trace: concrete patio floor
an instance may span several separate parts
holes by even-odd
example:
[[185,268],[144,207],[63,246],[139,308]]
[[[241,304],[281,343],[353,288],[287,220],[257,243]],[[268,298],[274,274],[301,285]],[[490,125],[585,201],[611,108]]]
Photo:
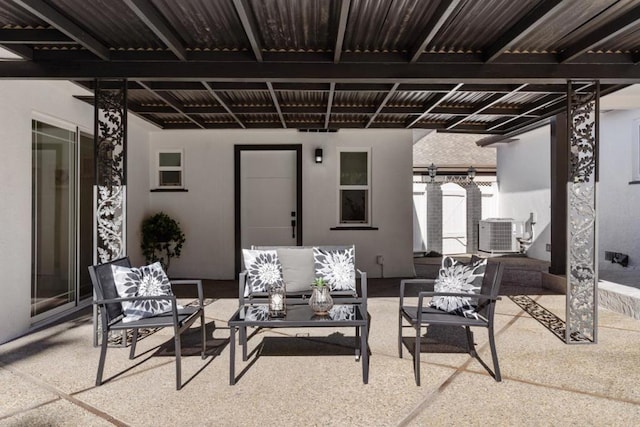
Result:
[[[147,336],[138,345],[139,356],[129,361],[128,349],[113,347],[107,352],[104,386],[93,386],[100,349],[92,347],[90,315],[88,309],[74,317],[0,346],[0,426],[88,426],[111,425],[151,426],[198,425],[223,426],[317,425],[346,426],[507,425],[637,425],[640,415],[640,321],[601,308],[599,314],[598,345],[566,345],[506,295],[497,305],[496,336],[503,381],[497,384],[475,359],[454,346],[459,342],[456,331],[442,331],[434,337],[443,342],[422,349],[422,387],[415,386],[410,351],[401,360],[397,353],[397,296],[374,296],[368,301],[371,318],[370,348],[371,356],[369,385],[362,384],[361,365],[353,358],[351,343],[352,329],[262,330],[250,339],[250,349],[257,349],[247,363],[236,358],[237,385],[229,386],[229,332],[225,322],[238,306],[235,298],[209,298],[207,308],[208,358],[203,361],[198,355],[183,357],[183,390],[176,391],[171,331],[165,329]],[[564,318],[564,295],[529,295],[532,301]],[[485,330],[474,333],[483,360],[490,362]],[[195,348],[197,330],[185,340],[184,355]],[[397,287],[398,280],[388,279],[380,287]],[[377,280],[371,280],[370,288],[377,288]],[[408,328],[405,335],[411,336],[413,330]]]

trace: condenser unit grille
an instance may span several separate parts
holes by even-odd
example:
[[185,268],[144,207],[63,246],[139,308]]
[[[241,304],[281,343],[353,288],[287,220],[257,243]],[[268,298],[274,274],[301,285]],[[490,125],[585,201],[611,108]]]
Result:
[[492,220],[488,220],[480,221],[479,246],[479,250],[487,252],[517,252],[517,241],[515,238],[513,221],[509,219],[494,219]]

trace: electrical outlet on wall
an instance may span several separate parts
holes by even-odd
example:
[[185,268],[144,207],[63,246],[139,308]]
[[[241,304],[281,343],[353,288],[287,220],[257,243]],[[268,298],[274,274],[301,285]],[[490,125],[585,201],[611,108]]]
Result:
[[547,252],[551,252],[551,244],[549,243],[548,242],[545,246],[545,248]]
[[384,263],[384,259],[382,255],[377,255],[376,260],[376,262],[378,265],[382,265]]

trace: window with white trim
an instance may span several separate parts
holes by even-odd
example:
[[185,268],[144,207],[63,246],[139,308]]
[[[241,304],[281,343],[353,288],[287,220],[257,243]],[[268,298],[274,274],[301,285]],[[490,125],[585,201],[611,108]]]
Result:
[[176,149],[174,150],[163,150],[157,152],[157,158],[156,167],[157,165],[156,182],[157,188],[162,189],[184,189],[184,151],[181,149]]
[[338,150],[338,156],[339,162],[338,169],[339,173],[338,192],[338,223],[343,226],[354,225],[363,226],[367,226],[371,224],[371,148],[344,148]]

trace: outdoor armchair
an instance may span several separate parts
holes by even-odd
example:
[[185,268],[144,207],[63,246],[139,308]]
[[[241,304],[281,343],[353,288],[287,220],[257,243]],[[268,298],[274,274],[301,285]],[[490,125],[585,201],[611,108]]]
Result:
[[[486,266],[486,270],[482,282],[480,293],[472,296],[477,299],[476,318],[469,318],[459,314],[451,313],[429,306],[430,299],[436,296],[446,296],[469,297],[469,294],[438,292],[433,291],[435,280],[431,279],[409,279],[401,281],[399,305],[399,315],[398,344],[399,356],[403,358],[403,320],[415,329],[415,346],[413,351],[414,363],[414,372],[416,384],[420,386],[420,366],[421,332],[422,328],[431,325],[443,325],[464,327],[466,331],[468,350],[472,357],[477,359],[496,381],[501,381],[501,377],[496,350],[494,335],[494,315],[496,301],[500,299],[498,294],[504,266],[496,262],[489,262]],[[494,369],[493,371],[481,360],[476,352],[471,327],[481,327],[487,329]],[[417,305],[404,304],[409,296],[417,298]],[[430,291],[422,290],[426,288]]]
[[[173,328],[174,332],[176,367],[176,389],[180,390],[182,386],[181,377],[181,334],[188,329],[199,318],[202,330],[202,358],[205,359],[206,338],[202,282],[198,280],[171,280],[171,285],[193,284],[197,285],[198,305],[181,307],[177,305],[175,295],[120,297],[118,294],[111,266],[132,267],[128,258],[121,258],[110,262],[89,267],[90,276],[94,287],[95,295],[94,303],[99,307],[102,336],[101,349],[96,381],[96,386],[101,386],[108,343],[108,336],[111,331],[133,330],[129,359],[134,359],[139,329],[151,329],[168,327]],[[129,301],[141,301],[144,300],[168,301],[170,305],[169,311],[149,317],[127,322],[124,321],[125,315],[122,303]]]

